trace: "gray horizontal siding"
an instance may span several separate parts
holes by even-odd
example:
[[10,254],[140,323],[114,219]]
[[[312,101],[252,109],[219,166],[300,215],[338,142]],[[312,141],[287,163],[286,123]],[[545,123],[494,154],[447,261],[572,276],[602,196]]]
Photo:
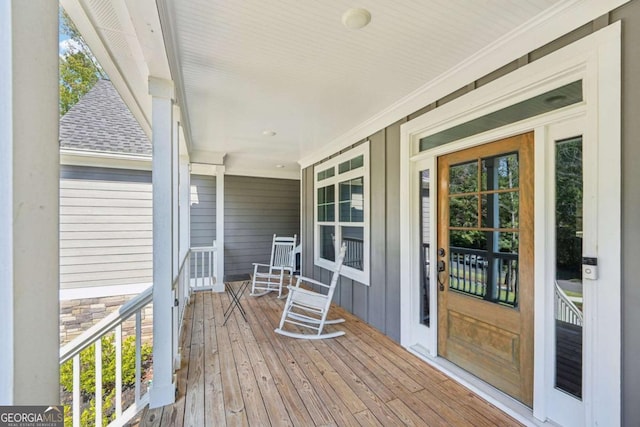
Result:
[[190,237],[191,247],[211,246],[216,237],[216,176],[191,175],[190,206]]
[[142,283],[152,282],[152,189],[150,172],[74,166],[62,166],[60,178],[60,281],[62,289]]
[[273,234],[292,236],[299,233],[300,219],[300,182],[296,180],[231,176],[225,176],[225,274],[239,274],[251,272],[253,262],[269,262]]

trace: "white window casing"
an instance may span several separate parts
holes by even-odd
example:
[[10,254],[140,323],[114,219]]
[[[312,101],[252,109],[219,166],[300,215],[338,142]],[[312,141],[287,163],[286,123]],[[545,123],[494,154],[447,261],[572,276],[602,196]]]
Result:
[[314,166],[314,265],[331,270],[334,264],[333,255],[337,254],[342,240],[347,242],[347,255],[341,271],[341,275],[366,285],[370,284],[370,197],[369,140],[360,145],[324,162]]

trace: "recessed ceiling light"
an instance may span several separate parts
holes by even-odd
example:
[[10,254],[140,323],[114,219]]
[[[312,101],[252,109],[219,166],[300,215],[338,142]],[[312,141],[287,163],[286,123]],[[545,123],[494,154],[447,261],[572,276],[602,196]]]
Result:
[[276,167],[277,168],[284,168],[285,166],[281,164],[277,164]]
[[263,136],[275,136],[277,134],[276,131],[269,129],[262,131]]
[[349,29],[357,30],[362,28],[369,24],[371,20],[371,15],[369,11],[365,9],[359,8],[353,8],[346,11],[342,16],[342,21],[343,25]]

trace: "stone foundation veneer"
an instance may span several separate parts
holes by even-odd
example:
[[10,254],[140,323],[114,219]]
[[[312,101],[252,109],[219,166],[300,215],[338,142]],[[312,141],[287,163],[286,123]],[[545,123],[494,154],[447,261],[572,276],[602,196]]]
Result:
[[[60,346],[65,345],[86,330],[123,305],[123,304],[136,296],[134,293],[133,295],[125,295],[93,298],[66,300],[60,301]],[[142,312],[142,337],[144,343],[152,343],[153,333],[152,325],[153,313],[153,308],[150,303]],[[131,335],[135,335],[135,315],[123,323],[123,339]]]

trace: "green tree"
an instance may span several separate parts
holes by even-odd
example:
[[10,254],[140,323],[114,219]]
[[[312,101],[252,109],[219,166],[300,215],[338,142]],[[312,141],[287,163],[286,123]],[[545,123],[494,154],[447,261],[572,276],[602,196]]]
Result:
[[576,138],[556,143],[556,259],[559,278],[570,278],[581,277],[582,238],[583,224],[582,219],[583,189],[582,138]]
[[98,79],[107,77],[104,71],[91,52],[83,38],[65,11],[61,7],[59,15],[61,32],[69,37],[73,42],[67,52],[60,56],[59,63],[59,108],[60,116],[64,115],[79,99],[91,89]]

